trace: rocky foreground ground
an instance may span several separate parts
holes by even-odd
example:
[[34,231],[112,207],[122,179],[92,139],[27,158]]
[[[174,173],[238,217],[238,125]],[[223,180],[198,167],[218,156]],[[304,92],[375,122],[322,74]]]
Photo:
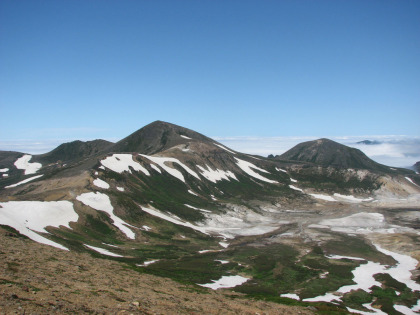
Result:
[[292,306],[287,306],[269,302],[249,300],[238,294],[228,290],[214,291],[180,284],[169,279],[139,273],[127,268],[124,264],[104,259],[93,258],[89,254],[70,252],[37,243],[0,228],[0,314],[62,314],[66,313],[115,314],[304,314],[312,314],[311,309]]

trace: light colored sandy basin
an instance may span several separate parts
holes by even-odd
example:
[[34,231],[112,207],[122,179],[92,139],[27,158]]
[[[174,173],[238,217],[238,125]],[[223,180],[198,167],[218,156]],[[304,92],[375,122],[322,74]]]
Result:
[[88,192],[90,193],[85,193],[76,197],[77,200],[90,207],[96,210],[103,211],[109,214],[114,226],[115,226],[129,238],[131,239],[135,239],[135,233],[130,229],[126,226],[132,226],[124,221],[113,213],[113,207],[109,198],[107,195],[99,192],[93,193],[95,192]]
[[44,229],[48,226],[57,227],[64,226],[70,228],[69,223],[78,221],[78,215],[73,208],[73,204],[69,201],[51,201],[47,202],[37,201],[11,201],[9,202],[0,203],[0,224],[11,226],[22,234],[37,242],[56,247],[61,249],[68,250],[67,248],[40,235],[34,232],[49,233]]
[[27,175],[34,174],[42,167],[42,164],[40,163],[32,163],[28,162],[32,159],[32,155],[28,155],[26,154],[15,161],[14,165],[15,165],[17,169],[22,169],[26,172],[23,174]]
[[249,278],[247,278],[237,275],[233,276],[223,276],[218,280],[213,280],[212,279],[213,283],[205,284],[197,284],[203,287],[207,287],[212,289],[215,290],[222,288],[231,288],[242,284],[249,280]]

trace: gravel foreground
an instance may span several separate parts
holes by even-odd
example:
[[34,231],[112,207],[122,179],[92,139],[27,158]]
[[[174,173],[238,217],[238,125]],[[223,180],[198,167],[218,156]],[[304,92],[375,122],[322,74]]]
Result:
[[0,314],[81,314],[85,313],[96,314],[314,314],[307,308],[282,305],[269,302],[243,299],[240,294],[227,290],[213,291],[180,284],[169,279],[140,273],[126,268],[124,264],[104,259],[98,259],[84,253],[69,252],[37,243],[0,228]]

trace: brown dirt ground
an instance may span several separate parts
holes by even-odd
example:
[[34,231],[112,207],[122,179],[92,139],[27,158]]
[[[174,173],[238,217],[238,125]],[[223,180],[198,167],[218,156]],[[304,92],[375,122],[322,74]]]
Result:
[[139,273],[127,268],[124,264],[108,260],[94,258],[87,254],[64,251],[19,237],[5,230],[0,227],[0,314],[81,314],[85,313],[96,314],[312,314],[311,310],[301,307],[287,306],[269,302],[244,299],[242,295],[226,290],[213,291],[180,284],[169,279]]

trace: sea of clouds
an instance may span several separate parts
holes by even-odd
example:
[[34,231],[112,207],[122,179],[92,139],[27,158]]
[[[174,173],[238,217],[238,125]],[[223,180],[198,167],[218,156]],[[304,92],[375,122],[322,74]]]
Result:
[[[395,167],[410,167],[415,163],[420,161],[420,137],[389,135],[384,136],[360,136],[328,137],[328,138],[342,144],[359,149],[372,159],[382,164]],[[312,136],[300,137],[245,137],[212,137],[216,140],[228,147],[237,151],[254,155],[267,156],[271,154],[276,155],[280,155],[299,143],[320,138]],[[26,140],[0,141],[0,150],[21,152],[32,154],[40,154],[48,152],[52,150],[61,144],[73,140],[48,140],[40,141]],[[376,144],[369,144],[357,143],[366,140],[374,141]],[[108,139],[109,141],[116,142],[116,139]]]

